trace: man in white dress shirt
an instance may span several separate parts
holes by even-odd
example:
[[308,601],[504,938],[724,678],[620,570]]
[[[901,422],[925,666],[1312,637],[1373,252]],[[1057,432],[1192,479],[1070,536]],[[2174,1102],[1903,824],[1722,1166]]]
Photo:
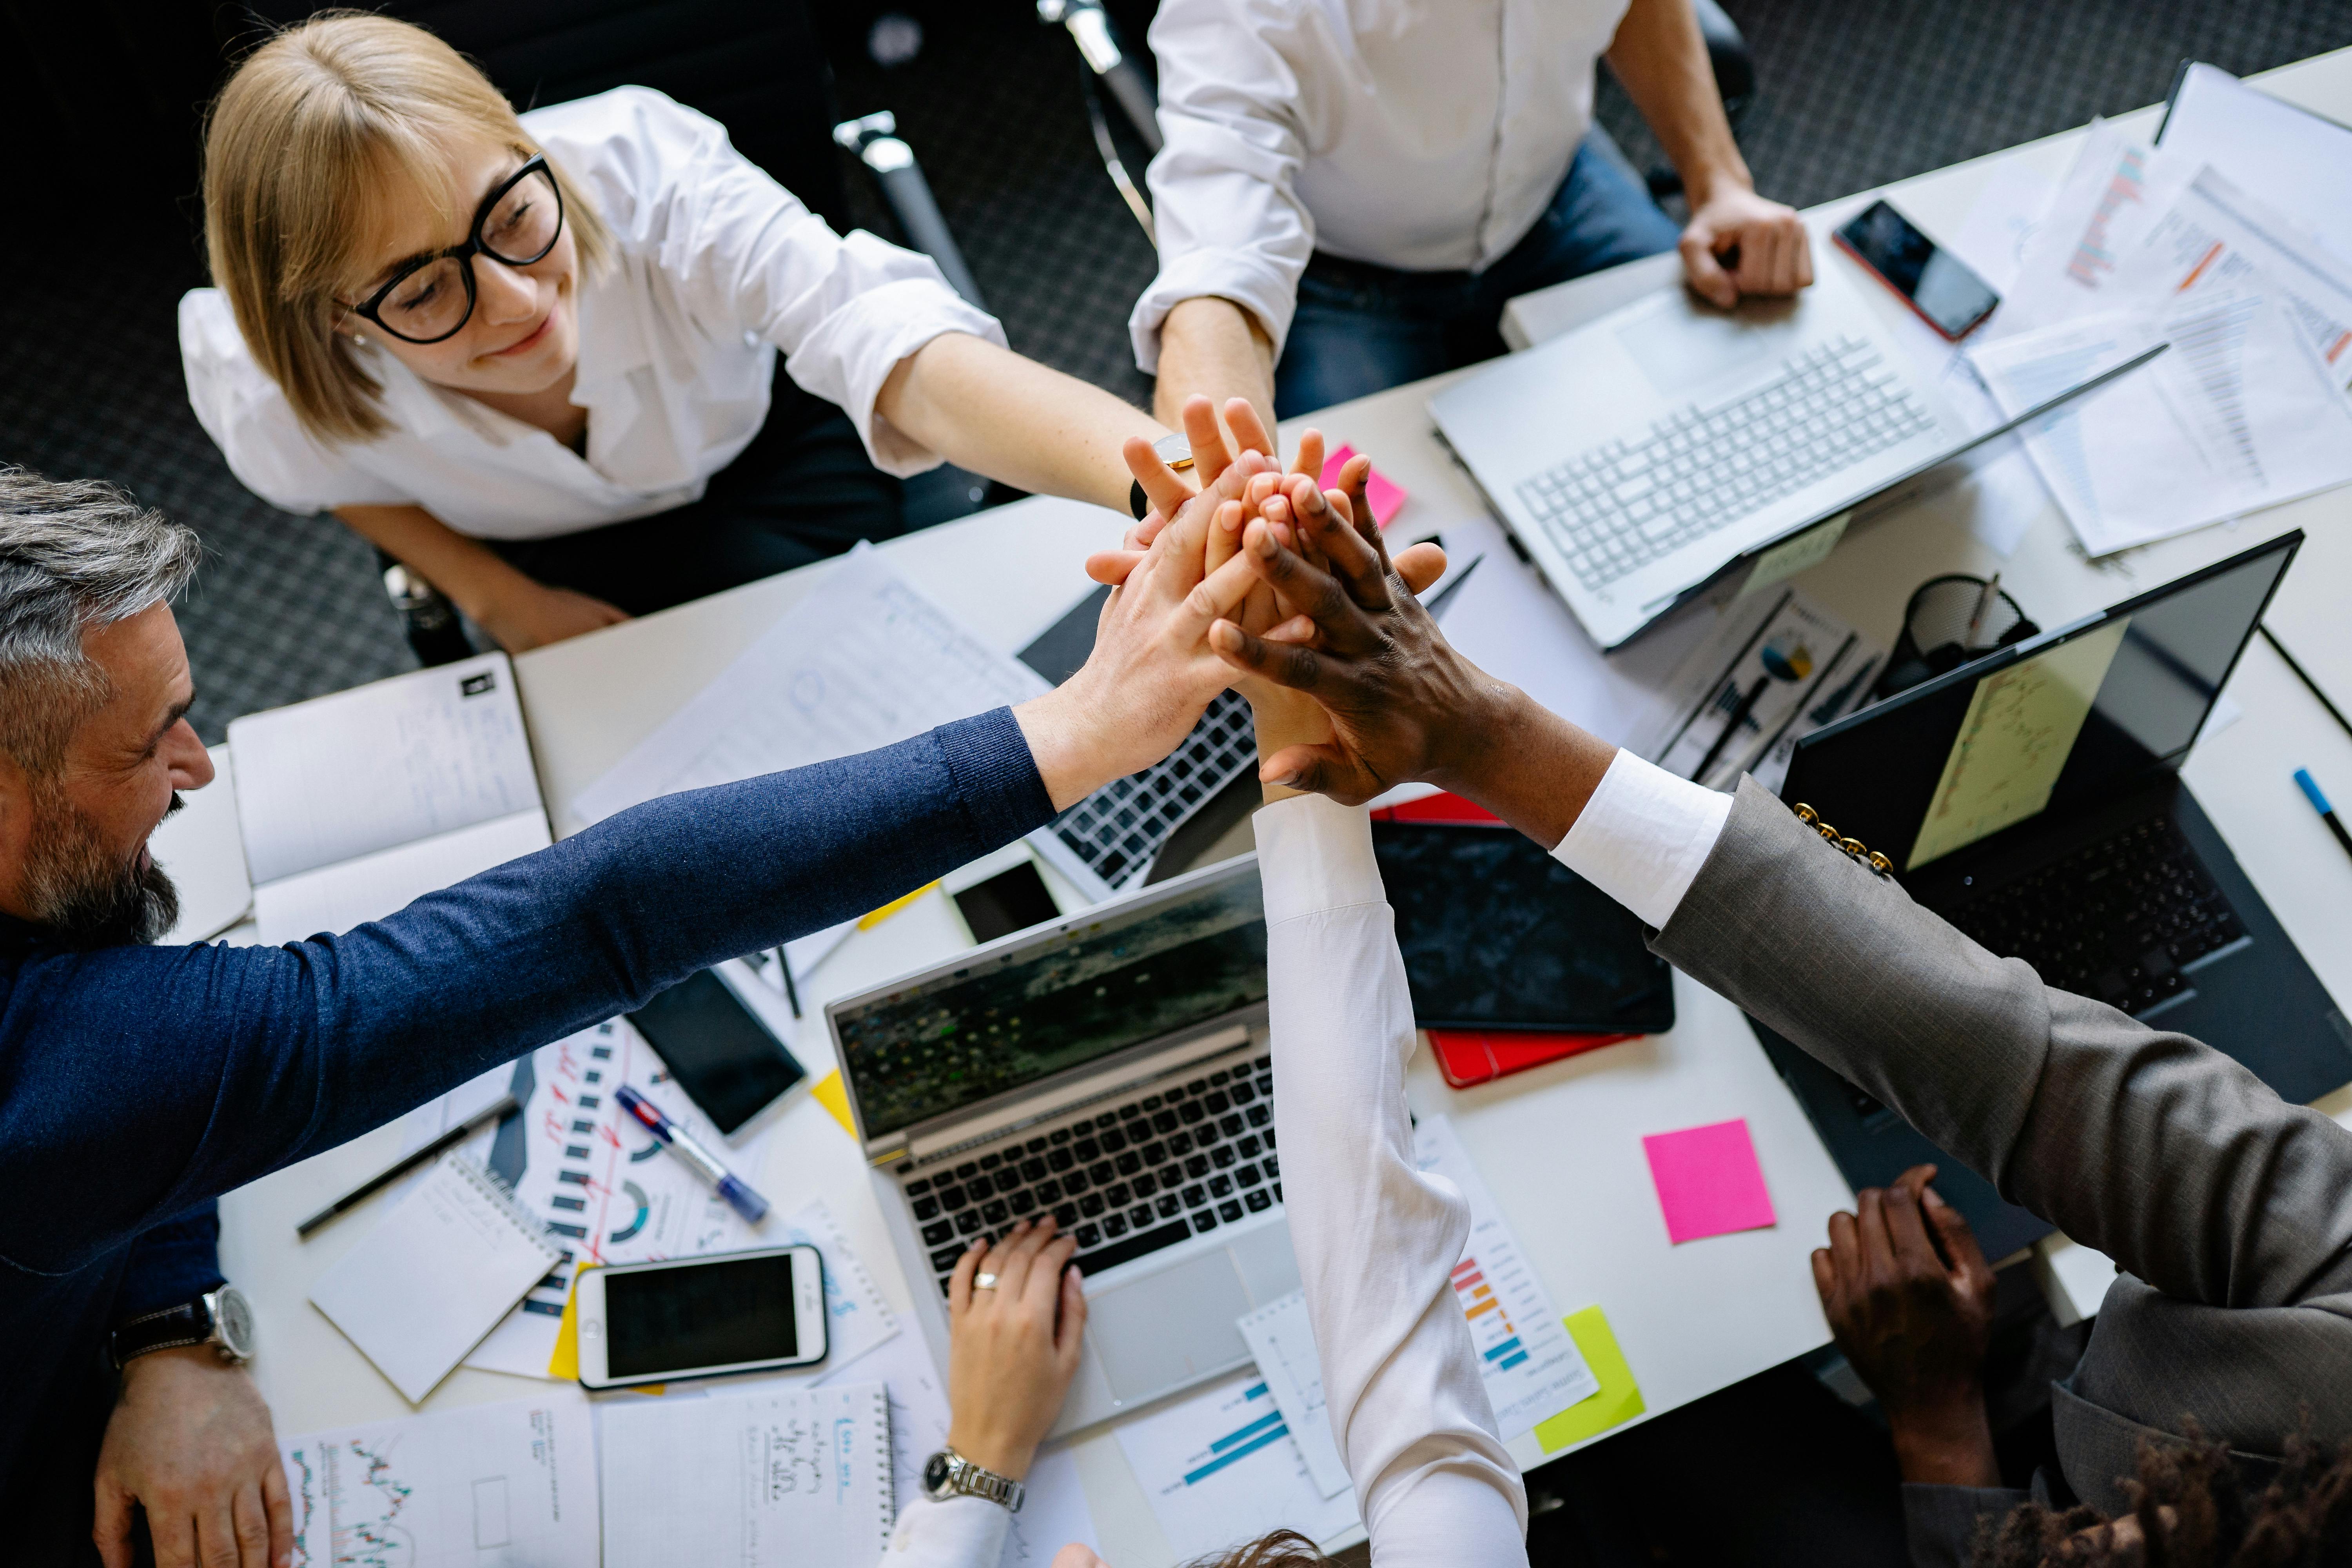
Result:
[[[1164,0],[1149,36],[1160,67],[1161,151],[1149,170],[1162,268],[1129,319],[1139,366],[1160,376],[1156,404],[1164,423],[1192,395],[1247,395],[1267,423],[1501,353],[1496,328],[1503,303],[1518,293],[1679,246],[1692,288],[1727,308],[1743,294],[1789,294],[1812,279],[1806,234],[1792,209],[1759,197],[1730,132],[1691,0]],[[1682,175],[1692,216],[1679,232],[1591,121],[1596,62],[1605,56]]]

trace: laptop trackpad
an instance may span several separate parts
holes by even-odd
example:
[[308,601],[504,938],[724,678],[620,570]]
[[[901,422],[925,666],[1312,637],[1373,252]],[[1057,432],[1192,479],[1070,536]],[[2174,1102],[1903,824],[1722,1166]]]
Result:
[[1122,1402],[1148,1397],[1213,1369],[1247,1359],[1249,1352],[1234,1323],[1254,1306],[1227,1247],[1089,1298],[1088,1329],[1113,1393]]

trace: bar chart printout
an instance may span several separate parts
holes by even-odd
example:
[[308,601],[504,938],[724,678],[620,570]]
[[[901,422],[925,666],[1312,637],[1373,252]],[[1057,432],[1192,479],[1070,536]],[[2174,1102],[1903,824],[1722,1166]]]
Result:
[[1352,1489],[1325,1499],[1263,1377],[1249,1371],[1210,1386],[1204,1392],[1116,1427],[1118,1439],[1178,1558],[1186,1560],[1248,1541],[1280,1527],[1292,1528],[1318,1542],[1329,1542],[1356,1521]]
[[470,1407],[285,1438],[280,1442],[293,1517],[292,1568],[469,1568],[489,1562],[515,1568],[561,1568],[596,1561],[600,1544],[595,1458],[586,1397],[575,1388],[536,1399]]
[[1449,1180],[1467,1199],[1471,1211],[1471,1235],[1451,1280],[1465,1316],[1503,1440],[1508,1442],[1547,1418],[1599,1391],[1599,1382],[1587,1365],[1444,1116],[1423,1118],[1415,1129],[1415,1154],[1422,1171]]

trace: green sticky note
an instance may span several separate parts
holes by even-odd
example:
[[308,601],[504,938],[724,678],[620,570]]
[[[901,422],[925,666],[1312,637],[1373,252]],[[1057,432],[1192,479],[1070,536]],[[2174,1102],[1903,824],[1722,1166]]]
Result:
[[1853,515],[1850,510],[1759,553],[1748,578],[1739,591],[1739,598],[1802,572],[1826,559],[1843,537]]
[[1550,1454],[1623,1423],[1645,1411],[1643,1396],[1601,1308],[1595,1305],[1567,1316],[1562,1321],[1601,1386],[1597,1393],[1539,1424],[1533,1429],[1544,1453]]

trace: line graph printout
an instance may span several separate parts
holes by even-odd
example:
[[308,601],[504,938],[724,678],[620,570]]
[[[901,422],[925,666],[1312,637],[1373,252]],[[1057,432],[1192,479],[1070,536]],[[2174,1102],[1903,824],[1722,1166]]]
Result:
[[1913,869],[2041,812],[2047,805],[2130,622],[2126,617],[1983,678],[1978,683],[1905,868]]
[[1040,695],[1046,684],[1019,661],[985,645],[945,610],[908,584],[870,545],[861,544],[835,565],[809,597],[789,611],[706,688],[572,803],[576,815],[587,824],[657,795],[726,783],[856,753],[910,738],[938,725]]
[[1600,1384],[1578,1349],[1445,1116],[1423,1117],[1413,1131],[1419,1169],[1450,1181],[1467,1199],[1471,1213],[1471,1235],[1451,1279],[1480,1359],[1480,1369],[1503,1440],[1507,1443],[1559,1412],[1599,1392]]
[[474,1406],[280,1439],[293,1517],[293,1568],[473,1568],[488,1563],[505,1568],[571,1568],[598,1561],[599,1521],[596,1462],[586,1396],[575,1388],[550,1391],[546,1398]]
[[1192,1396],[1121,1423],[1115,1429],[1116,1437],[1179,1560],[1190,1560],[1287,1526],[1319,1542],[1332,1540],[1358,1518],[1351,1489],[1325,1498],[1306,1462],[1264,1377],[1246,1371]]
[[1322,1497],[1330,1498],[1347,1489],[1352,1483],[1339,1448],[1324,1399],[1319,1360],[1303,1290],[1297,1291],[1236,1320],[1238,1327]]

